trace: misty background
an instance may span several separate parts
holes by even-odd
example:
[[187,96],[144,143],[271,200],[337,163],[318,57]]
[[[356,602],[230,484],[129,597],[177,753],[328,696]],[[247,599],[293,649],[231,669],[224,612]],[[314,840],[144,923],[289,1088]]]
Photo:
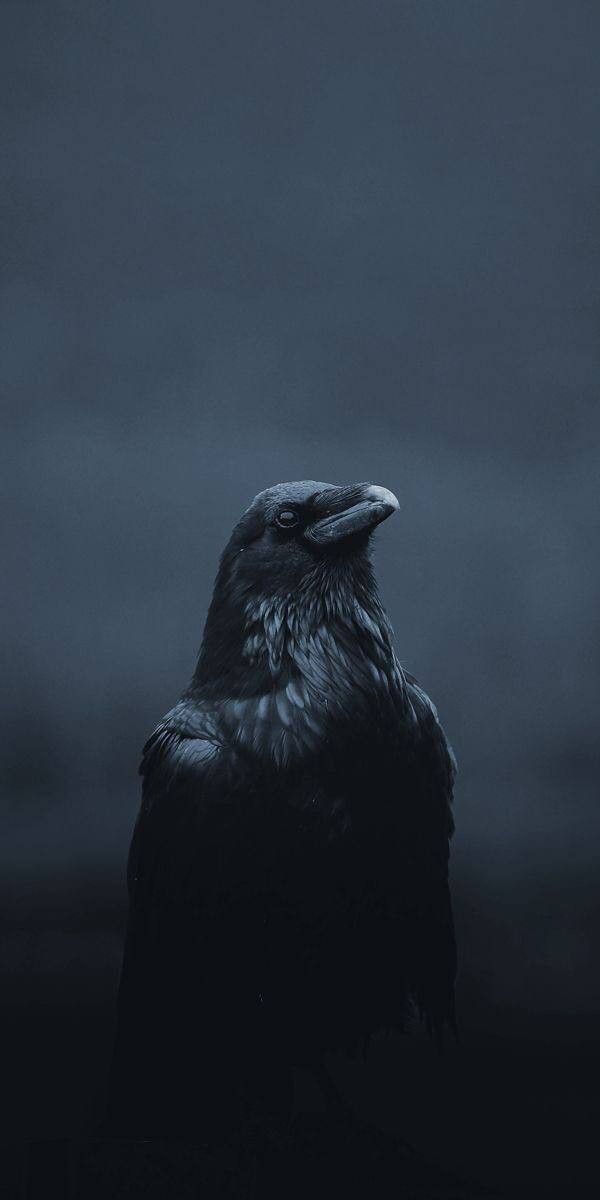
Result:
[[375,538],[376,569],[401,659],[431,693],[459,760],[452,870],[460,951],[459,1004],[463,1044],[439,1063],[423,1035],[376,1045],[365,1068],[338,1068],[356,1104],[446,1161],[507,1184],[546,1178],[544,1195],[582,1188],[591,1170],[589,1135],[599,1059],[598,870],[598,412],[600,9],[592,0],[389,0],[40,2],[0,3],[4,122],[2,315],[4,576],[7,637],[2,692],[2,1026],[13,1136],[75,1133],[92,1119],[108,1057],[125,914],[124,862],[139,800],[137,769],[142,743],[192,674],[219,554],[239,514],[259,489],[285,479],[377,482],[397,492],[403,511]]

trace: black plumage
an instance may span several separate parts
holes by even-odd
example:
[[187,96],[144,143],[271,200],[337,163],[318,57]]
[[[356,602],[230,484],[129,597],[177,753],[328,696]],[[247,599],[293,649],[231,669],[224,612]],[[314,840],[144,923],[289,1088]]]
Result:
[[414,1004],[437,1038],[454,1020],[455,945],[448,882],[448,849],[452,828],[453,757],[430,699],[398,663],[370,564],[369,543],[373,528],[398,506],[391,492],[368,485],[339,487],[311,481],[278,485],[258,495],[238,524],[223,554],[195,673],[186,691],[147,741],[142,759],[143,799],[131,846],[128,871],[130,910],[121,981],[109,1110],[111,1128],[145,1135],[198,1132],[236,1121],[245,1112],[287,1109],[292,1065],[318,1065],[329,1050],[354,1050],[379,1029],[400,1027]]

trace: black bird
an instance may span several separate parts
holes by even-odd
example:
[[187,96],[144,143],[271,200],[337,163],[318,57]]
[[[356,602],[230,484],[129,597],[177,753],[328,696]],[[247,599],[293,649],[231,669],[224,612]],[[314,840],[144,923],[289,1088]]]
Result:
[[416,1007],[437,1040],[454,1021],[455,940],[447,878],[454,760],[430,699],[396,659],[392,631],[378,596],[369,556],[371,532],[399,507],[392,492],[371,484],[343,487],[306,480],[261,491],[237,524],[221,559],[195,674],[176,706],[167,713],[143,748],[143,800],[127,864],[130,907],[118,1006],[118,1024],[110,1091],[109,1127],[146,1136],[210,1132],[244,1119],[244,1114],[288,1112],[293,1065],[312,1066],[328,1091],[323,1062],[328,1051],[355,1051],[377,1031],[402,1027],[408,1012]]

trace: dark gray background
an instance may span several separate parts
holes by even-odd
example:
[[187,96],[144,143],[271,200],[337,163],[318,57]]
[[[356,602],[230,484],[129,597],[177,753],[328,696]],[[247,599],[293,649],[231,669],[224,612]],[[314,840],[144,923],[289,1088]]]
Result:
[[599,7],[594,0],[307,0],[221,2],[0,3],[6,154],[3,167],[2,373],[5,397],[3,491],[8,648],[2,688],[5,802],[2,846],[5,1030],[13,1064],[10,1094],[15,1130],[52,1133],[76,1129],[89,1118],[106,1060],[122,933],[124,859],[137,804],[138,748],[191,673],[219,553],[239,512],[260,488],[284,479],[373,480],[398,492],[403,512],[377,538],[377,570],[402,659],[435,697],[460,763],[453,868],[460,942],[463,1049],[438,1064],[421,1038],[376,1048],[367,1067],[344,1075],[356,1101],[445,1160],[509,1182],[543,1177],[572,1192],[586,1176],[585,1135],[598,1064],[595,1024],[600,978],[593,942],[600,819],[597,806],[598,410]]

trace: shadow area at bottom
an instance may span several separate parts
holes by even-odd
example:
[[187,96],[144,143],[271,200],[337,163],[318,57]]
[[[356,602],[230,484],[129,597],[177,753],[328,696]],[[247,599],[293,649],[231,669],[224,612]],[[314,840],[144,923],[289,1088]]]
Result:
[[75,1142],[32,1142],[20,1148],[20,1164],[11,1172],[17,1200],[157,1200],[235,1200],[317,1200],[332,1197],[407,1200],[498,1200],[498,1194],[472,1181],[461,1179],[428,1162],[393,1137],[370,1125],[341,1123],[319,1114],[302,1114],[286,1129],[261,1126],[239,1140],[226,1140],[210,1145],[198,1140],[164,1140],[88,1139]]

